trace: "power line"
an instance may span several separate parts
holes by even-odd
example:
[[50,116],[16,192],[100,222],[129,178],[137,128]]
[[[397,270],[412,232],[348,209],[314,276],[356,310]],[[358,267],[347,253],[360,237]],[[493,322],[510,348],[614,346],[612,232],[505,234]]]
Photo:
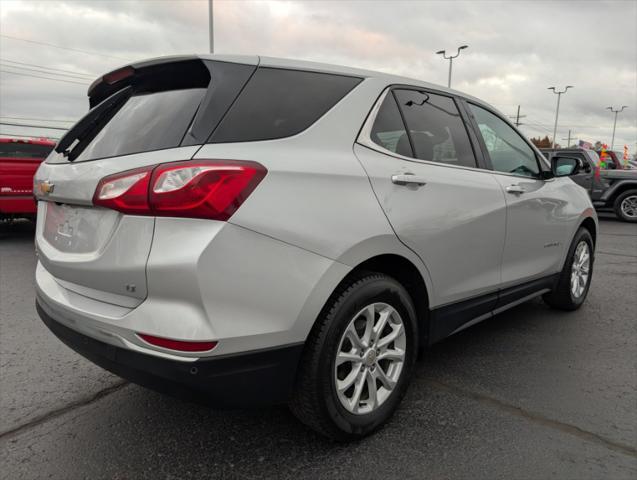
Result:
[[31,77],[50,80],[61,82],[69,83],[87,86],[91,84],[87,83],[79,82],[69,80],[59,79],[41,76],[31,74],[14,72],[0,69],[0,73],[6,73],[16,75]]
[[37,128],[50,129],[57,130],[66,131],[69,129],[57,126],[36,125],[28,124],[16,123],[4,122],[0,122],[0,125],[13,126],[27,127],[32,128]]
[[68,70],[55,68],[53,67],[49,67],[42,65],[19,62],[11,60],[2,59],[3,62],[13,63],[15,64],[27,66],[40,68],[62,72],[86,76],[93,78],[98,74],[89,74]]
[[1,37],[7,38],[39,45],[43,45],[60,49],[82,53],[91,55],[95,55],[110,58],[128,61],[128,60],[122,57],[112,56],[113,55],[102,54],[97,52],[89,51],[57,45],[46,42],[36,41],[34,40],[21,38],[3,34],[0,34]]
[[72,74],[59,73],[55,72],[37,69],[15,65],[7,64],[2,65],[3,61],[0,61],[0,66],[8,67],[14,69],[30,71],[50,75],[59,76],[72,78],[80,80],[91,80],[91,78]]

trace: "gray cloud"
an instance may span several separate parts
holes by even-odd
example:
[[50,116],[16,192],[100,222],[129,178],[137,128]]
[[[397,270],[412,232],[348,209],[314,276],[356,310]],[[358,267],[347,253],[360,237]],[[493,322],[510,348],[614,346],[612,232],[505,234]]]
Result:
[[[525,116],[523,130],[528,136],[552,133],[556,97],[546,89],[550,86],[576,85],[562,100],[558,140],[565,136],[570,128],[579,139],[610,141],[613,116],[604,108],[609,105],[630,105],[618,118],[616,145],[628,144],[633,152],[637,149],[637,3],[629,1],[600,2],[514,1],[506,2],[464,1],[340,1],[268,2],[215,0],[215,40],[218,53],[262,54],[344,64],[397,73],[445,85],[448,65],[433,53],[440,49],[452,50],[464,43],[471,45],[454,64],[454,87],[488,101],[511,116],[519,103]],[[0,27],[2,34],[96,52],[119,59],[57,49],[0,37],[0,58],[95,74],[99,74],[131,60],[174,53],[206,52],[207,46],[207,1],[152,1],[1,2]],[[0,89],[0,115],[42,118],[77,118],[87,109],[85,86],[2,74]],[[19,132],[4,126],[1,131]]]

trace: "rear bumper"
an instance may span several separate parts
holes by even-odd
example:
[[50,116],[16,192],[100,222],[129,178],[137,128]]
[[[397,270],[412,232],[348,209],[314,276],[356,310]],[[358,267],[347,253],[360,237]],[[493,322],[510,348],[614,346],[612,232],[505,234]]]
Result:
[[247,353],[198,359],[191,362],[183,362],[146,354],[105,343],[78,332],[55,320],[36,301],[36,308],[45,325],[65,344],[97,365],[134,383],[162,392],[189,399],[202,400],[221,407],[245,407],[276,404],[287,401],[292,391],[297,367],[303,346],[300,344]]

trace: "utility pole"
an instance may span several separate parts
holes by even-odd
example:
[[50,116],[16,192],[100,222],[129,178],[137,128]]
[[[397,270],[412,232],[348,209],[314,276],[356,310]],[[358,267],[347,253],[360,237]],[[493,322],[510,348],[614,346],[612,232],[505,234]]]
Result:
[[623,106],[619,109],[615,110],[611,105],[611,107],[607,107],[605,108],[609,110],[615,114],[614,117],[613,131],[612,134],[611,146],[610,150],[612,151],[614,146],[614,142],[616,127],[618,113],[622,112],[625,108],[629,108],[627,106]]
[[442,55],[444,59],[449,59],[448,87],[449,89],[451,86],[452,69],[452,65],[453,59],[458,57],[460,55],[460,51],[464,49],[468,48],[468,45],[463,45],[459,47],[458,47],[456,55],[452,56],[447,56],[445,50],[441,50],[435,53]]
[[554,127],[552,144],[552,148],[555,148],[556,140],[556,136],[558,121],[559,114],[560,100],[562,94],[566,93],[569,88],[575,88],[569,85],[565,87],[563,91],[556,90],[556,87],[548,87],[548,89],[553,91],[553,93],[558,95],[557,102],[555,121]]
[[208,0],[209,25],[209,49],[211,54],[215,53],[214,52],[214,33],[213,29],[214,25],[213,20],[213,0]]
[[571,129],[569,129],[568,132],[568,137],[566,138],[562,138],[562,140],[567,140],[567,148],[570,147],[571,143]]
[[518,105],[517,108],[517,114],[514,116],[510,116],[511,119],[515,118],[515,120],[514,124],[518,127],[523,124],[520,121],[520,119],[526,117],[526,115],[520,115],[520,105]]

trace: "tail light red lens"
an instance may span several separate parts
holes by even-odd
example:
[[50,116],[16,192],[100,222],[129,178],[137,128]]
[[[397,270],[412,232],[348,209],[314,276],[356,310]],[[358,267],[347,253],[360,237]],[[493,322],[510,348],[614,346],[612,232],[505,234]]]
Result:
[[171,339],[138,333],[137,335],[143,340],[152,345],[172,350],[186,352],[203,352],[211,350],[218,344],[214,341],[184,341]]
[[149,215],[148,193],[153,166],[139,169],[131,170],[106,177],[99,182],[92,202],[96,205],[132,214]]
[[168,163],[129,171],[106,177],[99,182],[94,197],[94,204],[131,214],[199,218],[219,220],[225,221],[235,212],[265,176],[268,170],[256,162],[227,160],[193,160]]

